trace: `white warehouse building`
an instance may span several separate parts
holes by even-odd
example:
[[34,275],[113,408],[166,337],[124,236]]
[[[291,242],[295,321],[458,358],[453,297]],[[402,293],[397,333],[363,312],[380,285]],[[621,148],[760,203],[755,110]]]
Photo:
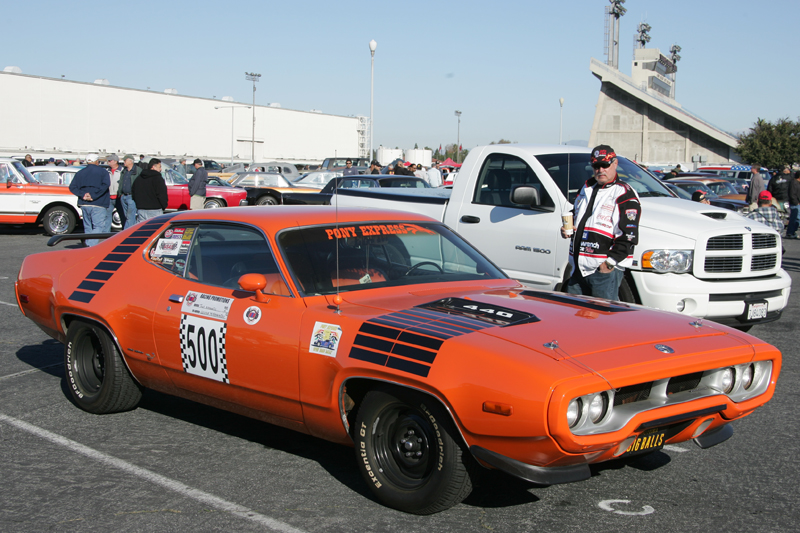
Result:
[[[174,89],[159,92],[110,86],[105,79],[90,83],[26,75],[7,68],[0,78],[0,156],[17,156],[29,153],[36,159],[53,156],[73,159],[89,153],[144,154],[148,156],[214,159],[221,162],[234,161],[251,162],[251,157],[256,161],[276,160],[300,164],[321,162],[326,157],[339,156],[366,157],[369,121],[367,117],[343,116],[285,109],[275,105],[256,105],[253,111],[250,103],[178,95]],[[255,113],[255,131],[253,135],[253,113]]]

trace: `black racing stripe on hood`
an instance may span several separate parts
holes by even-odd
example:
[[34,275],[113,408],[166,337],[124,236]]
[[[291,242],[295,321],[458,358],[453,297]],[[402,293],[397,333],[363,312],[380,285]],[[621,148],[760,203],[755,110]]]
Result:
[[171,213],[149,219],[138,228],[110,253],[101,260],[79,285],[75,291],[67,299],[84,303],[89,303],[105,284],[98,281],[105,282],[112,278],[122,265],[141,248],[141,245],[151,238],[163,226],[165,222],[174,217],[178,213]]

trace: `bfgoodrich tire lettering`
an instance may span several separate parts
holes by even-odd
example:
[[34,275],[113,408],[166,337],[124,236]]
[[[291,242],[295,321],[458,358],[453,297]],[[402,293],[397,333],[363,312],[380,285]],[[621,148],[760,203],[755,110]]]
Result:
[[136,407],[141,398],[141,389],[131,376],[109,334],[100,326],[81,320],[76,320],[69,325],[65,350],[65,367],[67,383],[72,397],[79,407],[89,412],[99,414],[126,411]]
[[438,406],[422,395],[414,392],[374,390],[365,395],[356,419],[355,451],[358,466],[365,480],[377,499],[386,506],[406,512],[423,515],[435,513],[452,507],[468,496],[472,489],[472,473],[474,465],[464,453],[451,422]]

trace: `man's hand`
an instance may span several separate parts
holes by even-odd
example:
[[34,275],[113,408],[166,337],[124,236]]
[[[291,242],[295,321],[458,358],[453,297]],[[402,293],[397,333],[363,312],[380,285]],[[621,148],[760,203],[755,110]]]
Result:
[[615,269],[606,262],[602,262],[599,268],[599,271],[604,274],[612,273],[611,272]]
[[[565,229],[563,227],[560,229],[561,233],[561,237],[564,239],[569,239],[573,236],[571,234],[569,235],[567,234]],[[574,235],[574,231],[573,229],[573,233]]]
[[88,192],[84,194],[83,199],[83,200],[87,201],[91,201],[93,200],[90,194]]

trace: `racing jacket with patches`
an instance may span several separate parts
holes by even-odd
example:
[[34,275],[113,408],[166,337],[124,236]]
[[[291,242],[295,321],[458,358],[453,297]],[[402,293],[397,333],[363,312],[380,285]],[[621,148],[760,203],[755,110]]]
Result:
[[574,273],[576,263],[584,277],[591,275],[608,257],[623,267],[631,264],[634,245],[638,243],[638,229],[641,212],[641,208],[638,196],[630,186],[616,178],[604,186],[598,186],[595,178],[589,179],[582,188],[574,204],[575,233],[570,246],[570,265]]

